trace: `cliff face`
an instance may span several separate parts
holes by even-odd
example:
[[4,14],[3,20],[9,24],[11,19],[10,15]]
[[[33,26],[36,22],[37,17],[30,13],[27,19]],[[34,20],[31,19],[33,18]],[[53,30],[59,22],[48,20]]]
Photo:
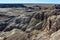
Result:
[[58,40],[56,39],[60,40],[59,36],[60,37],[59,35],[60,35],[59,33],[60,27],[60,11],[59,7],[60,7],[59,5],[55,5],[45,4],[25,4],[24,7],[14,8],[0,8],[0,40]]

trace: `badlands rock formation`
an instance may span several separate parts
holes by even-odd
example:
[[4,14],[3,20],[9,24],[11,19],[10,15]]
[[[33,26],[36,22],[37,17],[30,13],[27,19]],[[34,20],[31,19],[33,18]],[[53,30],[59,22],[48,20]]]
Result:
[[59,36],[60,38],[60,5],[56,4],[58,5],[44,4],[25,4],[22,6],[21,6],[22,4],[20,6],[20,7],[16,8],[0,8],[0,40],[60,40]]

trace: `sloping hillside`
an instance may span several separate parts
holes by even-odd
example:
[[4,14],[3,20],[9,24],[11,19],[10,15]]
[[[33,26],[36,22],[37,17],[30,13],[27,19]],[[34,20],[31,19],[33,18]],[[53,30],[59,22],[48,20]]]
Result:
[[[57,5],[53,4],[24,4],[16,5],[18,4],[15,5],[9,5],[12,7],[13,7],[13,8],[10,8],[8,7],[10,6],[7,6],[8,8],[4,8],[0,8],[0,40],[60,40],[59,36],[60,38],[59,34],[60,36],[60,5],[56,4]],[[18,8],[15,8],[16,6],[17,7]],[[5,5],[0,5],[3,6]],[[13,6],[15,6],[15,7],[14,7]]]

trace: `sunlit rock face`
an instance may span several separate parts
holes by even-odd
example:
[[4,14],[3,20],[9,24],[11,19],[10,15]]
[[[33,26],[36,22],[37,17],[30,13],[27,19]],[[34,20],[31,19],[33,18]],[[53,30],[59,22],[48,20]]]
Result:
[[59,32],[60,28],[60,5],[56,4],[20,4],[16,5],[18,4],[14,5],[12,4],[11,6],[11,4],[7,6],[4,6],[9,8],[4,8],[3,6],[5,5],[1,5],[2,8],[0,8],[0,40],[60,40],[59,38],[60,32],[59,34],[60,30]]

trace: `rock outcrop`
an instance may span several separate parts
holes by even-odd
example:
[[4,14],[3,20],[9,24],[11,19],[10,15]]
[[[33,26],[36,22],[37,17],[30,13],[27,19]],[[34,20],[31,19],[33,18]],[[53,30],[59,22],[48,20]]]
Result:
[[27,35],[26,33],[18,29],[14,29],[8,32],[2,32],[0,35],[0,40],[28,40]]
[[59,36],[60,38],[60,9],[56,7],[60,7],[57,5],[47,5],[49,4],[45,5],[42,5],[38,4],[40,5],[34,4],[35,5],[30,4],[32,5],[25,4],[23,7],[17,8],[2,8],[4,9],[0,8],[0,40],[60,40]]
[[58,30],[58,31],[52,34],[49,40],[60,40],[59,36],[60,38],[60,30]]

